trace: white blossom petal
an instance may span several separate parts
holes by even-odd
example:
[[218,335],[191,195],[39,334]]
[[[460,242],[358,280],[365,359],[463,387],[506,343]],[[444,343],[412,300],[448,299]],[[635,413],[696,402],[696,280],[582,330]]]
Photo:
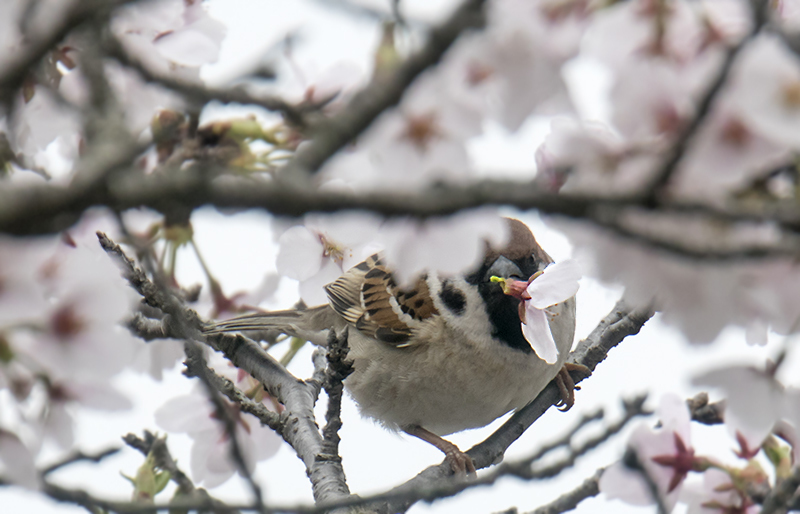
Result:
[[569,259],[550,265],[544,270],[543,274],[532,281],[526,290],[530,296],[529,303],[538,309],[542,309],[563,302],[576,294],[579,288],[578,280],[581,276],[581,270],[577,260]]
[[276,262],[276,266],[279,273],[293,279],[301,281],[306,280],[319,272],[323,264],[322,259],[324,248],[319,236],[304,226],[295,226],[283,233],[279,239],[279,250]]
[[553,338],[546,313],[542,310],[530,307],[526,309],[526,317],[525,321],[522,325],[523,334],[539,358],[545,360],[548,364],[552,364],[556,362],[558,357],[558,349]]
[[0,462],[4,466],[3,476],[14,483],[29,489],[38,489],[39,485],[39,478],[35,466],[34,458],[31,452],[22,442],[18,436],[10,432],[0,429]]
[[751,448],[759,447],[780,418],[784,407],[783,391],[775,379],[764,372],[748,366],[731,366],[710,371],[698,376],[693,380],[693,384],[719,388],[725,391],[727,401],[725,423],[731,435],[735,437],[739,433],[744,436]]

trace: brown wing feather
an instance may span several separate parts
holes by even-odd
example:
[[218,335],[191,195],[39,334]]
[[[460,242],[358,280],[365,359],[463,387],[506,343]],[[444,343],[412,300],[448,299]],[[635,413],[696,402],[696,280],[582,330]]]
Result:
[[437,312],[434,306],[424,279],[420,279],[415,289],[407,291],[400,291],[391,274],[376,254],[351,269],[334,282],[328,285],[326,289],[332,308],[346,320],[360,330],[381,341],[401,347],[407,344],[417,324]]

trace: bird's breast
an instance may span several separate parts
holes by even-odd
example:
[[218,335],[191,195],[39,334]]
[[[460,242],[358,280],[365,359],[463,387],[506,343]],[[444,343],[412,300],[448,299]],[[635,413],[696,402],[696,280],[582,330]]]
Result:
[[418,425],[440,435],[483,426],[509,411],[522,407],[535,397],[556,375],[563,363],[571,346],[574,332],[574,299],[554,308],[551,324],[560,352],[558,361],[550,366],[531,352],[524,352],[483,336],[451,329],[442,322],[432,323],[420,341],[411,347],[399,348],[380,343],[355,330],[349,330],[350,356],[354,361],[354,372],[344,383],[359,406],[362,414],[376,419],[389,428],[400,429],[412,425]]

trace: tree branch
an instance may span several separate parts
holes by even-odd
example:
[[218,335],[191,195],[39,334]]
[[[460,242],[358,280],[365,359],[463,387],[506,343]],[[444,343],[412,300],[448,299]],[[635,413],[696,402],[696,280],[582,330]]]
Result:
[[605,469],[601,468],[591,477],[587,479],[579,486],[573,490],[564,494],[549,504],[540,507],[526,514],[560,514],[574,509],[584,500],[599,494],[599,479]]
[[87,461],[97,463],[109,456],[113,455],[119,452],[120,448],[114,447],[95,453],[85,453],[82,451],[75,451],[57,462],[48,466],[40,471],[41,476],[45,476],[57,470],[77,462]]
[[317,110],[325,104],[310,105],[299,107],[291,105],[281,98],[264,95],[251,95],[243,85],[230,88],[215,88],[178,79],[152,71],[134,56],[129,54],[118,40],[112,36],[108,36],[105,41],[105,52],[121,64],[136,71],[145,81],[157,84],[181,94],[191,102],[196,102],[201,106],[214,100],[224,103],[236,103],[246,105],[254,105],[270,111],[277,111],[282,113],[288,121],[297,126],[302,127],[306,125],[304,113]]
[[733,248],[696,248],[689,244],[672,241],[626,227],[622,220],[625,215],[642,206],[642,199],[633,197],[613,198],[561,195],[542,190],[536,184],[505,181],[484,181],[467,185],[444,185],[412,193],[382,192],[359,194],[299,189],[276,182],[238,181],[233,180],[213,181],[208,178],[216,172],[197,169],[156,175],[116,174],[105,187],[64,187],[49,185],[7,188],[0,191],[0,231],[20,235],[59,231],[70,227],[89,206],[106,205],[118,212],[135,207],[149,207],[165,213],[184,212],[209,204],[222,208],[261,208],[277,215],[301,216],[309,212],[332,212],[344,210],[367,210],[386,216],[407,216],[424,217],[445,215],[484,205],[508,205],[524,210],[535,209],[543,213],[583,219],[605,228],[626,239],[653,246],[679,256],[708,261],[737,260],[798,255],[800,242],[794,232],[800,225],[800,206],[793,202],[769,206],[742,205],[734,207],[718,207],[678,202],[664,203],[659,212],[665,215],[696,215],[705,222],[735,227],[735,223],[773,223],[784,229],[783,238],[772,246],[759,244],[743,244]]
[[347,488],[340,465],[317,457],[324,454],[323,441],[314,416],[313,407],[316,400],[314,389],[292,375],[256,343],[240,335],[220,334],[208,337],[201,333],[202,323],[195,312],[187,308],[173,295],[168,294],[156,286],[141,269],[137,268],[120,247],[104,234],[98,232],[98,238],[104,250],[121,263],[124,276],[143,297],[146,303],[163,311],[168,315],[164,321],[171,337],[204,341],[213,348],[223,353],[236,367],[249,373],[266,387],[268,392],[286,407],[281,420],[283,428],[281,435],[295,450],[305,465],[312,484],[315,501],[319,503],[341,500]]
[[[323,429],[323,453],[317,457],[329,459],[334,463],[338,464],[341,469],[342,476],[344,476],[344,471],[341,465],[341,458],[339,454],[339,445],[340,439],[338,432],[342,425],[341,415],[341,404],[344,388],[343,382],[353,371],[352,361],[345,360],[349,350],[346,330],[337,335],[332,329],[328,336],[327,356],[328,364],[323,385],[328,397],[328,405],[326,415],[326,424]],[[341,491],[342,495],[350,494],[349,489]]]

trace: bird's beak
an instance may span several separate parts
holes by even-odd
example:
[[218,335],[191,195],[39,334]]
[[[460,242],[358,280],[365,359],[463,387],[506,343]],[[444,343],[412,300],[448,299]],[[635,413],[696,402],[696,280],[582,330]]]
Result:
[[518,280],[525,280],[528,278],[518,266],[514,262],[503,256],[499,256],[494,262],[487,271],[484,277],[484,281],[489,281],[493,276],[506,279],[511,278],[515,278]]

